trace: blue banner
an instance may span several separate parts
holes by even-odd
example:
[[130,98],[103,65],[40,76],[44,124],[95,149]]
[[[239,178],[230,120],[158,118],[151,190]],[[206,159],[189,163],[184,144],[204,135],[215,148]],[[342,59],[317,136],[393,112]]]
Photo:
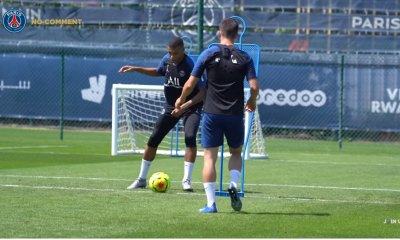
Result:
[[[337,129],[339,124],[340,88],[340,63],[336,55],[302,54],[270,54],[270,63],[261,64],[259,70],[260,93],[257,101],[262,124],[268,127],[315,129]],[[346,129],[384,131],[400,131],[400,71],[398,67],[400,58],[396,56],[355,56],[348,56],[344,77],[344,120],[343,125]],[[119,74],[118,70],[125,65],[134,65],[148,67],[156,67],[160,59],[105,59],[69,57],[65,59],[64,94],[65,120],[111,121],[112,84],[118,83],[129,84],[162,85],[163,77],[152,78],[137,73]],[[61,57],[42,56],[2,55],[0,59],[0,69],[2,76],[0,83],[0,117],[25,118],[59,119],[61,106]]]
[[[27,118],[54,119],[59,119],[61,106],[61,57],[39,57],[6,55],[2,55],[0,58],[0,69],[3,74],[0,83],[0,117]],[[112,98],[111,94],[112,84],[116,83],[135,84],[159,84],[163,82],[163,77],[153,78],[138,74],[119,74],[118,71],[123,65],[138,65],[151,67],[158,66],[160,60],[149,60],[145,61],[141,60],[132,61],[76,58],[65,58],[65,96],[64,100],[65,108],[65,119],[76,120],[111,121],[111,106]]]
[[[106,47],[107,49],[120,47],[139,48],[150,45],[157,47],[164,48],[170,39],[174,37],[190,36],[196,46],[197,42],[197,33],[193,31],[182,30],[178,31],[166,30],[155,30],[133,29],[96,28],[92,29],[86,28],[66,28],[50,27],[46,28],[40,27],[27,27],[18,34],[11,34],[5,30],[0,30],[0,42],[12,43],[10,47],[15,51],[15,44],[22,46],[24,42],[31,45],[32,41],[36,41],[36,45],[42,42],[46,47],[48,52],[52,51],[51,46],[72,47],[78,47],[81,52],[89,48],[87,44]],[[277,33],[261,33],[247,32],[243,38],[243,42],[257,44],[263,50],[267,50],[314,51],[329,51],[370,52],[388,52],[397,53],[400,48],[400,41],[398,36],[375,35],[374,37],[367,35],[316,35]],[[204,43],[206,47],[210,43],[218,41],[218,37],[217,32],[208,31],[204,33]],[[81,45],[85,45],[86,49],[80,48]],[[29,51],[36,49],[30,48]]]
[[[208,27],[218,27],[223,19],[233,16],[241,16],[246,22],[248,28],[265,29],[270,29],[274,30],[279,29],[287,30],[306,29],[314,30],[355,31],[392,32],[398,32],[400,29],[400,17],[396,15],[377,15],[333,13],[335,14],[317,13],[273,12],[251,11],[246,10],[242,11],[227,10],[221,6],[216,4],[204,9],[204,25]],[[122,8],[114,7],[48,7],[26,6],[15,6],[25,13],[28,22],[38,26],[37,19],[44,21],[39,25],[50,26],[44,22],[53,19],[81,19],[83,24],[130,24],[147,25],[158,24],[176,26],[197,26],[197,6],[192,4],[185,3],[172,7],[126,7]],[[3,14],[12,7],[2,7]]]
[[[93,0],[89,1],[83,0],[56,0],[58,4],[62,3],[66,3],[79,5],[84,6],[99,6],[103,4],[119,4],[124,5],[129,4],[142,5],[156,7],[169,7],[176,6],[181,4],[197,6],[198,3],[197,0],[149,0],[145,1],[141,0],[117,0],[119,1],[111,0]],[[225,8],[231,8],[238,5],[240,2],[240,0],[203,0],[205,8],[209,7],[210,5],[217,4]],[[50,4],[54,4],[54,0],[24,0],[24,2],[31,3]],[[20,3],[21,1],[16,0],[12,0],[8,2]]]
[[345,75],[345,102],[344,127],[350,129],[367,129],[383,131],[400,131],[400,71],[398,67],[382,66],[377,67],[361,65],[346,68]]
[[[398,1],[394,0],[354,0],[350,1],[336,0],[325,1],[319,0],[300,0],[296,1],[292,0],[248,0],[244,1],[238,0],[204,0],[205,9],[211,5],[217,4],[225,8],[241,7],[248,8],[266,8],[267,5],[270,9],[277,8],[275,9],[289,8],[293,9],[297,8],[332,9],[337,9],[341,10],[345,9],[358,10],[362,11],[367,10],[391,11],[396,12],[400,11],[400,5]],[[197,6],[197,0],[150,0],[143,2],[143,0],[117,0],[118,4],[143,4],[148,6],[161,7],[171,7],[179,4],[192,5]],[[104,4],[116,4],[116,0],[92,0],[87,3],[87,1],[81,0],[57,0],[57,3],[67,3],[85,6],[94,6]],[[31,3],[50,4],[54,4],[54,0],[24,0],[24,2]],[[19,4],[21,0],[10,0],[7,2],[14,2]]]
[[368,10],[379,10],[384,11],[395,12],[400,11],[400,3],[396,0],[354,0],[350,1],[338,0],[332,0],[328,1],[320,0],[300,0],[296,1],[292,0],[248,0],[244,1],[236,0],[235,2],[235,6],[241,6],[247,8],[261,8],[267,6],[269,8],[282,9],[289,8],[293,9],[300,8],[323,9],[329,9],[348,10],[348,9],[361,11]]
[[321,129],[326,128],[332,129],[338,127],[338,101],[339,91],[337,82],[340,71],[338,66],[332,65],[323,66],[319,65],[314,66],[309,64],[302,65],[296,64],[269,64],[260,66],[260,92],[257,101],[262,123],[265,126],[273,127],[302,128],[308,129],[313,128]]
[[29,57],[25,58],[21,56],[12,56],[2,55],[0,58],[0,71],[2,75],[0,82],[0,117],[26,118],[28,116],[34,118],[51,118],[56,119],[60,117],[61,73],[61,58],[48,57],[44,58],[40,57]]

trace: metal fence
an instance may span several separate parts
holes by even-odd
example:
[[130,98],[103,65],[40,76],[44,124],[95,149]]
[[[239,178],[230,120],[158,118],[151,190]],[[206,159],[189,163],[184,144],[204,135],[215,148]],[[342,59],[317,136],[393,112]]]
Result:
[[[400,61],[400,57],[392,55],[349,55],[312,53],[261,53],[259,72],[260,93],[257,101],[264,132],[268,137],[337,141],[341,136],[344,141],[363,140],[361,141],[400,141],[400,77],[398,65]],[[10,51],[0,56],[2,75],[0,85],[0,124],[20,124],[32,126],[44,126],[80,128],[111,128],[111,88],[114,83],[160,85],[162,79],[149,77],[136,73],[118,74],[119,68],[125,65],[132,65],[152,67],[158,66],[160,60],[167,52],[163,49],[154,50],[144,49],[121,48],[109,49],[49,48],[42,49],[36,48],[37,52],[29,52],[25,46],[19,46],[14,52]]]
[[359,55],[288,53],[269,53],[264,55],[264,60],[260,68],[260,85],[261,89],[258,101],[261,119],[267,135],[271,137],[318,140],[343,141],[385,141],[398,142],[400,137],[400,111],[399,104],[400,82],[398,65],[400,57],[391,55]]
[[[296,146],[310,144],[310,140],[347,143],[351,141],[400,142],[400,84],[397,27],[397,12],[389,11],[388,31],[374,25],[369,26],[367,22],[380,23],[378,14],[370,4],[365,9],[365,16],[351,15],[363,1],[353,1],[354,5],[341,6],[341,1],[333,1],[332,7],[338,11],[336,15],[323,6],[292,4],[297,1],[265,1],[274,6],[268,9],[257,7],[258,1],[233,1],[225,0],[217,7],[205,4],[205,17],[216,16],[221,17],[233,14],[241,16],[250,23],[242,42],[259,44],[262,50],[259,69],[260,95],[257,101],[264,133],[267,139],[279,139],[266,144],[290,145],[288,139],[299,140]],[[111,127],[111,87],[114,83],[159,85],[162,80],[137,74],[117,74],[119,68],[125,65],[155,67],[166,53],[165,47],[169,39],[175,36],[190,35],[196,44],[196,21],[183,14],[171,13],[174,9],[190,9],[186,13],[195,14],[196,5],[181,6],[185,1],[166,1],[121,1],[120,5],[105,1],[93,1],[96,5],[90,6],[70,0],[57,2],[11,1],[0,5],[3,12],[11,7],[20,8],[29,15],[29,20],[40,18],[67,18],[70,14],[89,19],[81,26],[61,26],[29,25],[17,35],[0,30],[0,73],[0,126],[26,126],[38,128],[52,128],[61,130],[54,138],[63,137],[63,129],[97,129],[109,131]],[[205,21],[204,45],[218,41],[217,32],[212,27],[218,26],[218,20]],[[132,10],[140,13],[143,18],[130,18]],[[329,25],[336,18],[340,19],[340,25]],[[308,25],[309,15],[317,19]],[[279,6],[288,7],[287,11],[278,10]],[[103,18],[106,11],[115,13]],[[268,18],[255,20],[260,14]],[[345,32],[340,31],[344,23],[347,27]],[[381,8],[383,4],[375,4]]]

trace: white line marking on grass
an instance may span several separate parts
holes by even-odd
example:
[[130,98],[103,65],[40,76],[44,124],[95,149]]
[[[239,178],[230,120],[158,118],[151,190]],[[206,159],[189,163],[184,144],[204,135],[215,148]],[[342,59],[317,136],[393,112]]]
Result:
[[[62,190],[66,190],[89,191],[108,192],[143,193],[154,193],[150,191],[127,190],[113,189],[107,189],[85,188],[65,187],[43,186],[30,186],[26,185],[4,184],[0,184],[0,187],[26,188],[35,189],[43,189]],[[245,198],[273,199],[293,200],[314,201],[328,202],[347,203],[367,204],[400,205],[400,203],[392,202],[381,202],[377,201],[371,202],[353,201],[345,200],[325,199],[313,198],[307,198],[285,197],[278,197],[262,195],[254,196],[246,194]],[[169,193],[176,195],[186,195],[203,196],[206,194],[194,193]]]
[[[375,204],[391,204],[400,205],[400,203],[394,202],[383,202],[377,201],[371,202],[353,201],[345,200],[325,199],[316,198],[296,197],[278,197],[274,196],[258,195],[253,195],[245,194],[245,198],[250,198],[269,199],[276,199],[295,200],[310,201],[315,200],[313,201],[329,202],[348,203],[356,203]],[[206,194],[192,193],[177,193],[175,194],[182,195],[204,195]]]
[[[396,189],[374,188],[366,188],[344,187],[328,186],[306,185],[298,185],[276,184],[265,184],[249,183],[245,183],[244,186],[257,186],[278,187],[301,188],[324,189],[328,189],[349,190],[372,191],[396,192],[400,192],[400,189]],[[100,178],[78,177],[73,177],[51,176],[38,176],[16,175],[4,175],[0,174],[0,177],[9,178],[26,178],[49,179],[69,179],[84,180],[107,181],[134,181],[134,179],[128,179],[106,178]],[[194,184],[203,184],[203,182],[191,182]],[[170,181],[176,183],[181,183],[181,181]],[[222,184],[228,184],[227,182]]]
[[99,189],[83,188],[65,187],[61,187],[43,186],[30,186],[24,185],[6,184],[0,184],[0,186],[5,187],[25,188],[40,189],[51,189],[68,190],[75,190],[92,191],[103,191],[107,192],[108,191],[118,191],[114,189]]
[[275,160],[271,160],[269,161],[287,162],[306,163],[324,164],[343,165],[361,165],[380,166],[391,166],[400,167],[400,164],[379,163],[372,163],[354,162],[335,162],[317,161],[310,161],[294,160],[290,160],[279,159]]
[[387,202],[375,201],[371,202],[355,201],[344,200],[326,199],[315,198],[289,197],[285,197],[265,196],[248,196],[246,195],[245,197],[253,198],[270,199],[279,199],[292,200],[311,201],[330,202],[344,203],[348,203],[367,204],[381,204],[396,205],[400,205],[400,203],[394,202]]
[[323,186],[303,185],[292,185],[272,184],[253,184],[249,183],[251,184],[244,184],[251,186],[251,185],[256,186],[264,186],[279,187],[304,188],[323,189],[331,189],[348,190],[352,190],[371,191],[376,191],[395,192],[400,192],[400,190],[398,189],[391,189],[371,188],[364,188],[344,187],[327,186]]
[[45,145],[43,146],[21,146],[5,147],[0,147],[0,150],[15,149],[27,149],[44,148],[60,148],[69,147],[66,145]]
[[33,154],[40,154],[57,155],[77,155],[94,156],[111,156],[111,154],[91,153],[78,153],[60,152],[40,152],[22,151],[4,151],[2,152],[9,153],[16,153]]
[[[66,190],[71,190],[90,191],[110,192],[129,192],[129,190],[113,189],[104,189],[88,188],[84,188],[68,187],[64,187],[44,186],[29,186],[25,185],[5,184],[0,184],[0,187],[9,187],[22,188],[41,189],[47,189]],[[135,191],[133,192],[144,193],[153,193],[150,191]]]
[[314,156],[334,156],[339,157],[343,156],[352,157],[363,157],[367,156],[367,157],[386,158],[393,159],[397,159],[399,158],[394,156],[380,155],[372,155],[368,153],[362,154],[359,153],[355,154],[346,154],[337,152],[329,153],[305,153],[287,152],[275,152],[271,153],[268,154],[272,155],[288,155],[286,154],[293,155]]
[[124,179],[106,178],[98,178],[80,177],[72,177],[54,176],[36,176],[18,175],[0,175],[0,177],[20,178],[28,178],[47,179],[69,179],[84,180],[88,180],[107,181],[134,181],[129,179]]
[[[118,157],[127,156],[140,156],[138,155],[133,154],[131,155],[126,155],[112,156],[111,153],[107,154],[99,153],[82,153],[64,152],[42,152],[24,151],[9,151],[5,150],[7,151],[2,151],[0,152],[9,153],[15,153],[34,154],[39,154],[58,155],[75,155],[94,156],[103,156],[112,157],[116,159],[116,163],[118,159]],[[171,157],[169,158],[157,158],[157,160],[168,160],[179,159],[181,158],[177,158]],[[165,155],[160,155],[163,156]]]

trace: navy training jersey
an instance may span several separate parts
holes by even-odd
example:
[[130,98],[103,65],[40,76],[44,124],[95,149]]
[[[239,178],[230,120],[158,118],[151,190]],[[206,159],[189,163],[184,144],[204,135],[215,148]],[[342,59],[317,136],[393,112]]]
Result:
[[[172,62],[167,53],[163,58],[158,67],[157,70],[158,73],[165,76],[164,88],[164,92],[166,100],[166,104],[165,107],[169,109],[174,109],[176,100],[180,97],[182,93],[183,87],[189,78],[194,66],[194,62],[189,56],[185,55],[182,61],[176,66]],[[198,83],[196,88],[193,91],[186,99],[187,101],[193,98],[199,91],[198,87],[205,86],[205,82],[202,78]],[[201,108],[204,102],[201,102],[190,107],[190,109]]]
[[228,115],[238,115],[242,116],[244,113],[244,79],[257,79],[255,70],[252,58],[244,51],[238,49],[234,46],[224,45],[219,44],[211,47],[204,51],[199,57],[191,74],[196,77],[200,77],[206,69],[207,72],[206,97],[204,103],[204,112],[206,113]]

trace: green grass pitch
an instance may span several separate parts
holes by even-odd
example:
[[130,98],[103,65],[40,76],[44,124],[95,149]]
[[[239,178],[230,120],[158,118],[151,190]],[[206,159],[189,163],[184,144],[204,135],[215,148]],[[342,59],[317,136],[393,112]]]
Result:
[[[183,159],[159,155],[153,164],[149,174],[160,171],[169,174],[172,182],[171,188],[166,194],[154,193],[148,188],[143,190],[125,190],[138,175],[141,162],[141,155],[111,156],[111,133],[107,132],[66,131],[63,141],[59,140],[59,132],[55,130],[0,128],[0,238],[294,238],[396,238],[400,236],[400,223],[384,224],[385,219],[400,220],[400,146],[395,144],[359,143],[346,143],[343,150],[337,150],[337,143],[329,142],[276,140],[266,139],[267,151],[270,156],[269,160],[246,161],[245,197],[242,212],[237,213],[231,209],[229,198],[217,198],[218,214],[198,214],[197,210],[203,207],[206,202],[201,176],[203,159],[198,157],[193,175],[195,191],[189,194],[182,191]],[[224,189],[228,186],[229,175],[225,164]]]

